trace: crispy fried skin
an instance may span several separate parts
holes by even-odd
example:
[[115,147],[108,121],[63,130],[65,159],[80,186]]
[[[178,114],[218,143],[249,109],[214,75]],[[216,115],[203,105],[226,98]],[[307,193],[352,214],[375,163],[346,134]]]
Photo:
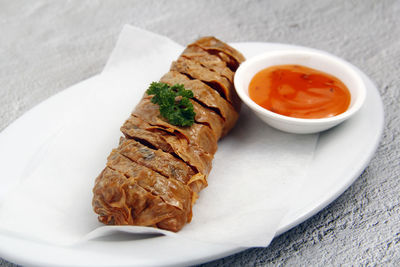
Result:
[[199,146],[189,143],[186,138],[175,135],[154,127],[142,120],[131,115],[121,128],[121,130],[127,138],[138,139],[146,141],[157,149],[160,149],[168,153],[174,153],[189,165],[196,169],[197,171],[206,175],[207,177],[211,170],[213,155],[206,152]]
[[151,98],[146,93],[120,129],[124,136],[120,138],[119,146],[111,152],[107,160],[107,164],[95,181],[92,204],[100,222],[111,225],[135,225],[156,227],[176,232],[192,219],[192,207],[202,189],[207,186],[207,178],[211,170],[213,156],[217,149],[217,141],[232,129],[238,118],[241,103],[233,87],[234,71],[244,59],[240,53],[226,44],[213,37],[204,37],[189,45],[172,65],[170,71],[159,80],[171,85],[179,83],[193,92],[194,96],[191,100],[196,114],[194,124],[189,127],[181,127],[172,125],[160,115],[159,106],[150,102]]
[[132,114],[137,117],[154,126],[159,126],[168,131],[172,133],[174,132],[178,132],[182,135],[192,144],[196,144],[204,149],[207,153],[214,154],[217,149],[217,140],[211,128],[206,125],[195,123],[189,127],[181,127],[172,125],[168,123],[165,119],[160,116],[158,105],[151,103],[150,99],[145,97],[138,104]]
[[188,209],[188,205],[190,205],[192,197],[192,192],[188,186],[174,179],[170,179],[157,173],[146,167],[137,163],[122,155],[117,150],[113,150],[108,158],[107,167],[122,174],[128,179],[135,179],[138,185],[154,195],[160,196],[167,204],[174,206],[181,210]]
[[190,46],[185,49],[181,55],[181,56],[195,61],[199,63],[205,67],[220,74],[222,76],[226,78],[232,83],[233,83],[234,76],[234,72],[227,67],[226,62],[225,62],[219,57],[215,55],[210,54],[206,51],[199,47],[195,46]]
[[187,89],[191,90],[194,94],[194,98],[204,105],[211,109],[215,110],[221,115],[224,120],[223,131],[222,136],[224,136],[232,129],[236,122],[238,118],[238,113],[233,107],[230,103],[223,98],[213,89],[206,84],[197,79],[191,80],[186,76],[178,72],[174,71],[170,71],[162,77],[160,81],[166,83],[170,85],[177,84],[182,84]]
[[118,150],[120,154],[139,164],[147,167],[167,177],[169,177],[185,184],[189,183],[188,182],[195,173],[193,169],[182,161],[170,154],[159,150],[152,149],[132,139],[126,139],[119,145]]
[[[189,192],[187,197],[182,204],[182,208],[177,207],[166,202],[161,196],[147,190],[145,187],[150,185],[143,181],[141,176],[130,177],[128,178],[121,173],[110,168],[106,167],[97,178],[95,186],[93,190],[94,194],[93,203],[94,211],[99,214],[99,220],[106,224],[129,225],[140,225],[144,226],[155,225],[160,226],[165,229],[173,231],[179,231],[185,224],[191,220],[191,199],[190,190],[185,189],[181,192]],[[139,184],[139,180],[142,184],[144,183],[145,188]],[[169,227],[162,227],[166,222]]]
[[245,59],[243,55],[238,51],[226,44],[226,43],[222,42],[214,37],[210,36],[208,37],[203,37],[197,40],[192,44],[188,45],[188,47],[195,46],[199,47],[209,52],[209,53],[218,55],[221,59],[225,61],[228,66],[235,72],[238,67]]
[[211,87],[215,89],[235,107],[235,110],[240,111],[241,102],[236,92],[232,83],[226,78],[222,76],[218,73],[211,70],[192,60],[183,57],[179,57],[178,60],[173,62],[171,66],[171,71],[176,71],[187,75],[195,79],[198,79],[206,83]]
[[216,139],[218,140],[222,136],[224,120],[214,111],[208,108],[204,107],[200,104],[193,100],[191,100],[192,103],[196,114],[195,116],[195,120],[197,123],[201,123],[209,126],[214,134]]

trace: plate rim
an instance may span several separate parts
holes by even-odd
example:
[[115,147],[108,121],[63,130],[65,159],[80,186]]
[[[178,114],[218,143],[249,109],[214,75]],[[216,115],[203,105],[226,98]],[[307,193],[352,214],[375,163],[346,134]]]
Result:
[[[310,208],[294,221],[279,227],[275,237],[289,230],[313,216],[335,200],[347,189],[350,187],[368,165],[379,145],[383,133],[384,123],[384,112],[382,100],[375,84],[359,69],[354,66],[363,77],[363,79],[370,83],[376,97],[375,102],[378,106],[380,117],[380,123],[377,127],[376,135],[373,144],[369,146],[369,150],[361,163],[351,176],[351,179],[347,179],[345,184],[340,189],[313,208]],[[177,265],[198,264],[224,257],[248,249],[244,247],[230,246],[221,246],[217,245],[212,252],[207,255],[199,255],[198,257],[190,259],[183,259],[173,262],[163,262],[163,264],[172,265]],[[39,265],[63,265],[62,263],[43,260],[38,257],[36,259],[32,258],[32,254],[17,255],[12,249],[4,250],[0,245],[0,254],[4,259],[12,261],[19,264],[28,265],[34,264]],[[231,43],[232,46],[271,46],[313,50],[326,53],[327,52],[315,49],[306,47],[288,44],[261,42],[241,42],[239,43]],[[33,248],[43,246],[43,248],[50,246],[53,248],[70,249],[65,247],[45,244],[39,244],[36,242],[18,237],[5,235],[0,232],[0,240],[13,241],[30,246]],[[7,130],[11,126],[44,102],[43,101],[15,120],[0,133],[0,139],[3,132]],[[67,89],[56,94],[45,100],[46,101],[63,93]],[[90,263],[83,264],[77,262],[76,265],[90,265]],[[89,79],[95,78],[99,75],[96,75]],[[130,265],[138,263],[131,262]],[[373,97],[369,95],[366,97]],[[155,264],[153,261],[151,265]]]

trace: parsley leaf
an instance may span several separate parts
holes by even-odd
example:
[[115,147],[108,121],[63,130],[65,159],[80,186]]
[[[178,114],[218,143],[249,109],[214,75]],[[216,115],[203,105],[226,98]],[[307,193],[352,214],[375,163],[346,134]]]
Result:
[[159,82],[152,82],[150,86],[146,92],[149,95],[154,95],[151,100],[152,103],[159,105],[160,114],[165,118],[172,124],[178,126],[191,126],[194,122],[195,112],[192,104],[189,99],[193,97],[193,92],[190,90],[186,90],[183,85],[177,84],[170,86],[168,84]]

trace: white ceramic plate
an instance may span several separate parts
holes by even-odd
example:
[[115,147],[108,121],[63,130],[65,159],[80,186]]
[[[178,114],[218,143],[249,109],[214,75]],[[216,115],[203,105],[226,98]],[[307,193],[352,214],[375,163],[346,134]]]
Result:
[[[35,242],[22,236],[0,234],[0,257],[12,262],[23,265],[54,266],[105,266],[116,265],[121,266],[190,265],[213,260],[244,250],[240,247],[216,245],[164,236],[154,237],[145,237],[135,240],[119,235],[91,241],[72,247],[64,247]],[[383,108],[379,94],[375,86],[364,74],[357,70],[367,85],[367,98],[364,106],[356,116],[337,127],[320,135],[315,155],[308,178],[291,212],[285,217],[280,226],[277,235],[282,233],[297,225],[318,212],[339,196],[348,188],[367,166],[377,147],[383,130]],[[17,141],[27,135],[24,129],[41,127],[40,122],[46,114],[50,114],[55,111],[47,108],[56,105],[62,105],[65,101],[75,97],[79,98],[79,90],[67,90],[49,99],[25,114],[0,134],[0,146],[5,147],[7,143]],[[272,49],[309,49],[290,45],[263,43],[234,43],[233,46],[242,52],[247,58]],[[15,151],[9,155],[7,164],[15,165],[16,170],[21,169],[18,162],[35,147],[39,146],[33,142],[32,147],[25,147],[24,155]],[[3,175],[0,179],[0,200],[10,188],[15,184]],[[42,124],[44,132],[46,126]]]

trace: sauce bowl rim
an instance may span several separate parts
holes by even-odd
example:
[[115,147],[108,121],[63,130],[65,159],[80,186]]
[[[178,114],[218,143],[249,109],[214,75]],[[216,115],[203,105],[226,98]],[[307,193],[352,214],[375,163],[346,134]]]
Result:
[[[336,121],[343,121],[347,119],[357,112],[362,106],[366,97],[366,87],[364,82],[354,67],[346,61],[334,55],[321,51],[305,51],[289,49],[285,49],[283,50],[277,50],[267,51],[250,58],[243,62],[236,71],[234,78],[235,89],[238,95],[244,103],[252,109],[266,116],[283,121],[290,122],[291,124],[306,125],[322,124],[327,123],[332,123]],[[259,64],[273,58],[286,57],[288,56],[307,56],[315,58],[318,60],[326,61],[330,64],[335,65],[345,71],[354,81],[356,85],[357,95],[355,95],[349,88],[352,100],[355,96],[354,102],[346,111],[335,116],[322,118],[299,118],[278,114],[262,107],[252,100],[248,94],[248,88],[244,88],[243,81],[245,72],[254,64]],[[259,69],[251,76],[250,81],[255,74],[263,69],[273,66],[284,65],[301,65],[309,67],[307,64],[295,63],[286,63],[282,64],[267,64],[263,67]],[[324,70],[320,70],[331,75],[336,76],[336,75]],[[319,70],[318,68],[312,67],[317,70]],[[349,86],[345,83],[347,87]]]

